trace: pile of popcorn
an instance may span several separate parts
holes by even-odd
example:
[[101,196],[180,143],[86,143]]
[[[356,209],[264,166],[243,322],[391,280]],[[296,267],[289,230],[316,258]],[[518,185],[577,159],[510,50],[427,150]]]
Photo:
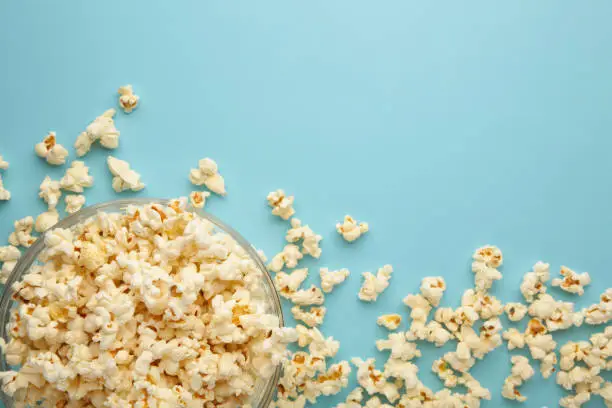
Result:
[[[204,208],[211,194],[228,195],[216,161],[203,157],[187,176],[193,185],[205,187],[167,205],[154,204],[128,208],[124,214],[100,214],[73,230],[51,229],[59,219],[58,205],[65,192],[65,213],[77,212],[85,203],[84,189],[94,186],[85,162],[73,160],[60,181],[45,177],[38,193],[49,209],[41,214],[16,221],[7,246],[0,248],[0,281],[5,282],[21,255],[19,247],[30,247],[41,232],[47,246],[39,265],[14,286],[18,307],[11,314],[9,342],[0,341],[8,363],[20,368],[0,374],[3,390],[25,407],[44,399],[50,406],[67,407],[249,407],[247,400],[255,393],[257,379],[270,378],[281,364],[282,372],[271,408],[301,408],[347,389],[352,372],[359,383],[336,408],[477,408],[492,395],[469,371],[505,341],[508,350],[527,349],[530,356],[511,355],[509,374],[498,391],[505,399],[526,402],[519,388],[536,374],[530,360],[539,362],[541,377],[552,378],[570,394],[558,401],[562,408],[578,408],[598,395],[612,408],[612,384],[600,375],[612,368],[612,326],[585,340],[558,345],[552,333],[584,325],[608,325],[612,317],[612,289],[604,290],[599,302],[578,311],[573,303],[557,300],[548,290],[548,285],[580,297],[591,282],[589,274],[561,266],[560,276],[551,280],[549,263],[538,262],[524,276],[519,290],[525,301],[504,303],[489,292],[501,277],[502,250],[489,244],[476,250],[472,257],[473,287],[466,289],[457,308],[440,306],[447,286],[443,276],[423,277],[417,294],[408,294],[402,301],[409,311],[409,330],[401,331],[402,314],[381,314],[375,322],[390,332],[375,343],[376,349],[389,355],[380,370],[372,357],[335,361],[341,343],[319,329],[329,313],[325,299],[352,274],[348,269],[318,268],[318,284],[304,285],[311,272],[300,264],[305,257],[320,259],[322,236],[296,216],[295,197],[278,188],[265,197],[273,215],[287,222],[286,245],[266,264],[280,297],[291,303],[290,311],[297,323],[296,328],[279,328],[279,319],[266,310],[260,272],[250,257],[229,236],[214,230],[211,224],[186,210],[187,199],[194,208]],[[109,150],[118,148],[120,132],[114,125],[115,109],[109,109],[89,124],[73,144],[78,157],[85,156],[96,143]],[[430,367],[445,387],[436,393],[422,383],[416,361],[422,354],[418,344],[425,342],[441,347],[453,341],[457,343]],[[376,271],[362,272],[362,284],[355,298],[374,304],[390,285],[394,267],[385,264]],[[107,162],[115,192],[146,188],[139,175],[127,161],[108,155]],[[52,165],[64,165],[69,152],[59,144],[53,131],[34,147],[36,154]],[[334,228],[349,246],[370,231],[370,225],[346,214]],[[138,107],[140,99],[129,85],[119,88],[119,106],[128,114]],[[504,312],[511,324],[527,321],[525,331],[503,327],[500,317]],[[0,201],[12,198],[0,179]],[[10,165],[0,157],[1,171]],[[290,353],[286,345],[296,343]]]
[[269,378],[286,355],[286,344],[298,339],[298,330],[279,327],[279,318],[268,310],[262,274],[249,254],[228,235],[215,229],[212,223],[186,210],[186,199],[172,201],[169,205],[151,204],[141,207],[129,206],[124,213],[100,213],[72,229],[53,229],[44,234],[46,247],[39,257],[41,262],[13,286],[17,307],[12,311],[8,329],[11,339],[2,346],[8,363],[19,369],[1,373],[3,390],[14,398],[18,406],[35,406],[37,401],[45,400],[45,406],[97,407],[244,407],[255,391],[258,379]]

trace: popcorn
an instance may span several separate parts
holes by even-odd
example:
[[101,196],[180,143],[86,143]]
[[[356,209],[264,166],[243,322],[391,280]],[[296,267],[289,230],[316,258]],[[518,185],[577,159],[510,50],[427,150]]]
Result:
[[319,246],[322,237],[314,233],[308,225],[303,226],[301,220],[295,217],[291,219],[291,226],[286,235],[286,240],[290,243],[294,243],[301,240],[302,246],[302,253],[307,254],[318,259],[322,252]]
[[348,242],[352,242],[359,238],[364,233],[368,232],[369,228],[368,223],[362,222],[358,224],[350,215],[345,215],[343,223],[337,223],[336,226],[337,232]]
[[534,374],[534,369],[529,365],[529,360],[525,357],[516,355],[512,357],[511,360],[512,364],[511,375],[505,379],[502,391],[502,396],[507,399],[523,402],[528,398],[524,396],[516,389],[527,380],[531,378]]
[[5,170],[9,168],[9,162],[8,162],[3,159],[2,155],[0,155],[0,169]]
[[417,345],[412,342],[408,342],[405,333],[390,333],[387,339],[381,339],[376,341],[376,346],[379,351],[390,350],[390,358],[403,360],[404,361],[408,361],[421,356],[421,352],[417,349]]
[[477,290],[488,290],[492,285],[493,281],[501,279],[503,275],[496,269],[503,264],[503,257],[501,252],[498,247],[487,245],[475,251],[473,255],[474,262],[472,264],[472,270],[475,274],[475,282]]
[[115,158],[112,156],[108,156],[107,160],[108,168],[113,176],[112,185],[113,189],[117,192],[121,192],[127,190],[137,191],[142,190],[145,186],[140,180],[140,174],[131,169],[128,162]]
[[394,407],[390,405],[385,403],[382,403],[380,399],[376,396],[374,396],[369,399],[364,406],[364,408],[392,408]]
[[269,206],[273,208],[272,213],[273,215],[278,216],[285,220],[287,220],[295,214],[295,211],[293,207],[294,200],[294,196],[286,196],[284,190],[280,189],[269,193],[267,199]]
[[463,307],[469,307],[476,311],[482,319],[488,319],[502,314],[504,310],[503,306],[499,300],[493,296],[489,295],[485,292],[479,291],[474,292],[473,288],[465,291],[461,302]]
[[125,113],[130,113],[137,108],[139,101],[139,97],[133,93],[133,89],[131,85],[121,86],[118,90],[119,98],[119,104]]
[[55,208],[52,208],[47,211],[40,214],[36,219],[35,225],[34,227],[37,232],[43,232],[49,229],[59,221],[59,214]]
[[65,211],[70,214],[74,213],[80,210],[84,206],[86,199],[84,195],[80,194],[72,194],[70,195],[66,195],[65,200],[66,206]]
[[522,320],[526,315],[528,310],[527,306],[523,305],[524,304],[514,302],[510,302],[504,306],[504,310],[510,321],[517,322]]
[[491,396],[489,390],[481,386],[481,384],[473,377],[469,373],[465,372],[458,379],[458,384],[465,386],[468,390],[468,395],[473,397],[477,399],[483,399],[490,400]]
[[348,385],[348,377],[351,371],[350,365],[345,361],[341,361],[341,362],[333,365],[324,373],[320,374],[313,382],[306,382],[304,394],[308,400],[312,403],[316,402],[316,398],[322,395],[327,396],[337,394]]
[[320,268],[321,289],[326,293],[331,293],[334,287],[339,284],[346,280],[350,273],[348,269],[342,269],[334,271],[331,271],[327,268]]
[[599,367],[593,367],[589,368],[587,367],[577,366],[568,371],[559,371],[556,378],[556,382],[560,385],[567,390],[573,389],[577,384],[582,383],[589,383],[595,380],[598,375],[600,371]]
[[361,403],[364,397],[363,393],[363,389],[361,387],[357,387],[349,393],[344,403],[341,403],[336,406],[336,408],[362,408]]
[[358,296],[361,301],[370,302],[376,301],[379,295],[389,286],[389,282],[393,269],[391,265],[384,265],[383,267],[378,269],[377,276],[369,272],[365,272],[362,274],[364,281],[360,289]]
[[[10,191],[5,188],[4,185],[1,175],[0,176],[0,201],[6,201],[10,200],[11,196],[11,195]],[[0,157],[1,159],[1,155]]]
[[420,294],[416,295],[408,294],[403,300],[404,304],[412,309],[410,315],[412,322],[409,330],[407,333],[408,340],[424,340],[427,335],[427,329],[425,324],[429,313],[431,310],[431,305],[425,297]]
[[271,261],[268,265],[268,269],[274,272],[280,272],[284,267],[291,268],[295,268],[300,260],[303,258],[303,255],[297,246],[292,244],[289,244],[284,247],[282,251],[273,257]]
[[304,282],[308,275],[308,271],[307,267],[302,269],[297,269],[290,273],[278,272],[274,279],[275,285],[280,295],[288,299],[291,299],[292,295],[299,289],[300,285]]
[[34,243],[36,239],[32,235],[32,230],[34,226],[34,220],[32,216],[28,216],[14,222],[14,232],[11,233],[8,239],[9,243],[14,246],[18,246],[29,247]]
[[314,327],[309,329],[302,325],[297,325],[296,328],[298,336],[297,342],[300,347],[308,346],[310,354],[313,356],[322,358],[335,356],[339,348],[340,344],[332,336],[325,338],[318,328]]
[[313,307],[308,311],[303,310],[300,306],[293,306],[291,311],[295,320],[301,320],[307,325],[311,327],[318,326],[322,324],[327,310],[325,307]]
[[432,366],[432,370],[443,382],[445,387],[452,388],[457,386],[458,382],[458,378],[455,374],[453,370],[447,362],[443,359],[439,359],[434,361]]
[[475,363],[475,359],[472,357],[469,345],[466,342],[460,341],[457,345],[456,351],[446,353],[443,358],[447,363],[449,363],[452,369],[463,373],[468,371]]
[[21,253],[17,247],[10,245],[6,246],[0,247],[0,262],[2,262],[2,267],[0,271],[0,283],[5,284],[8,278],[12,272],[17,262],[21,256]]
[[425,340],[431,343],[435,344],[436,347],[441,347],[449,341],[453,336],[450,332],[443,328],[441,324],[434,321],[427,324],[426,329],[426,335]]
[[377,322],[378,325],[384,327],[389,330],[396,330],[399,326],[401,323],[401,316],[398,314],[389,314],[385,315],[382,315],[378,317]]
[[505,339],[508,343],[508,350],[512,350],[518,348],[523,348],[525,345],[525,339],[523,334],[514,328],[510,328],[502,334],[503,339]]
[[62,194],[60,188],[60,182],[52,180],[49,176],[46,176],[40,186],[39,197],[43,199],[50,209],[55,209],[60,198]]
[[586,272],[579,274],[572,270],[562,265],[560,273],[563,278],[556,278],[552,280],[552,286],[558,286],[563,290],[569,293],[577,294],[580,296],[584,294],[584,286],[591,284],[591,279],[588,273]]
[[210,193],[205,191],[204,192],[198,191],[192,191],[189,196],[189,198],[191,205],[195,208],[201,209],[205,206],[206,200],[210,195]]
[[324,302],[324,297],[323,292],[319,288],[312,284],[310,288],[306,289],[299,290],[290,295],[290,299],[294,304],[302,306],[317,305],[322,305]]
[[549,271],[549,264],[541,262],[537,262],[533,267],[533,271],[526,273],[520,286],[521,292],[528,303],[530,303],[539,295],[546,293],[547,288],[545,284],[549,279],[550,274]]
[[405,360],[390,357],[385,364],[384,369],[384,375],[387,377],[393,377],[397,379],[393,384],[386,384],[382,391],[389,400],[396,400],[399,396],[398,390],[403,385],[408,390],[416,388],[419,382],[417,377],[418,371],[418,367],[414,364]]
[[569,408],[580,408],[584,404],[590,400],[590,393],[581,393],[574,395],[570,395],[562,398],[559,402],[560,407]]
[[69,153],[64,147],[56,142],[56,132],[49,132],[48,136],[45,137],[43,141],[35,145],[35,153],[40,157],[46,159],[47,163],[54,165],[60,165],[64,164]]
[[77,137],[74,147],[78,157],[83,156],[89,152],[94,142],[99,141],[102,146],[108,149],[115,149],[118,147],[120,132],[116,129],[113,118],[116,112],[115,109],[109,109],[87,126],[86,130]]
[[352,358],[351,361],[357,368],[357,380],[360,386],[364,388],[369,395],[380,393],[386,397],[389,401],[393,402],[399,398],[399,393],[397,385],[388,381],[385,375],[374,367],[375,361],[372,357],[364,361],[359,358]]
[[420,290],[422,294],[433,306],[437,307],[439,304],[447,285],[442,277],[424,277],[421,284]]
[[89,175],[89,168],[81,161],[73,161],[63,177],[60,181],[60,185],[62,189],[78,193],[82,193],[85,187],[91,187],[94,181],[93,177]]
[[225,184],[223,177],[219,173],[217,163],[213,160],[209,158],[203,158],[198,163],[198,168],[190,170],[189,178],[192,184],[200,186],[201,185],[205,185],[208,189],[217,194],[222,196],[226,195]]
[[587,308],[582,310],[582,314],[584,315],[584,319],[587,324],[592,325],[604,324],[612,319],[612,288],[608,288],[600,297],[600,303],[592,305]]

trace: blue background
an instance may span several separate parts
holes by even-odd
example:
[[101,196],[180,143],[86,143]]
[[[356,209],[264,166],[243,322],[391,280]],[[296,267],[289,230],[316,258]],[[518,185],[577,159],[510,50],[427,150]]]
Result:
[[[282,248],[287,223],[271,215],[264,196],[277,187],[295,195],[297,215],[324,237],[322,259],[302,265],[351,269],[352,277],[325,300],[329,311],[322,329],[342,342],[338,358],[375,356],[381,367],[385,360],[375,349],[375,341],[386,333],[374,323],[380,313],[400,312],[407,319],[407,309],[400,303],[405,294],[417,292],[421,277],[441,274],[450,286],[442,304],[456,306],[463,291],[473,285],[469,264],[473,249],[491,242],[504,251],[504,278],[492,292],[505,301],[520,300],[519,284],[523,274],[539,259],[550,262],[555,277],[561,264],[591,273],[594,282],[576,302],[580,308],[594,302],[610,283],[612,138],[612,3],[608,1],[417,2],[409,1],[215,1],[5,1],[0,1],[0,152],[12,165],[2,176],[14,199],[0,204],[0,232],[7,237],[15,219],[42,212],[45,207],[37,197],[38,186],[46,174],[58,179],[67,167],[53,168],[34,155],[33,146],[52,129],[74,159],[73,141],[91,120],[117,103],[116,88],[130,82],[141,99],[141,107],[130,116],[119,111],[115,121],[122,134],[119,149],[111,153],[130,162],[148,186],[138,196],[173,197],[192,191],[186,175],[202,156],[216,159],[226,179],[229,196],[210,199],[207,209],[230,224],[270,256]],[[477,364],[472,373],[494,396],[484,407],[516,405],[501,398],[500,388],[511,367],[505,345]],[[375,304],[363,304],[356,299],[362,273],[387,263],[396,267],[391,285]],[[115,198],[105,161],[108,152],[97,146],[85,159],[97,182],[86,194],[89,204]],[[537,375],[522,388],[528,407],[555,406],[565,391]],[[347,213],[370,223],[371,232],[352,245],[344,243],[333,227]],[[419,361],[422,379],[436,391],[442,384],[430,373],[431,362],[446,350],[423,345],[424,356]],[[559,341],[586,338],[588,330],[579,329],[554,335]],[[322,398],[316,407],[330,407],[347,393],[334,398]],[[587,406],[604,406],[598,396]],[[318,269],[312,269],[311,282],[318,282]],[[556,288],[552,294],[567,300]]]

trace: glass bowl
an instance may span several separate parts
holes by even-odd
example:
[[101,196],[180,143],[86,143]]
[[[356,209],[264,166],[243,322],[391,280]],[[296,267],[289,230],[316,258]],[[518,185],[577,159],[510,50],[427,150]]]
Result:
[[[242,247],[262,273],[266,312],[277,316],[281,327],[284,326],[284,322],[280,300],[272,279],[262,260],[252,245],[235,230],[205,211],[188,206],[187,210],[195,213],[212,223],[218,231],[228,234]],[[12,288],[13,284],[22,278],[38,260],[39,255],[45,247],[44,239],[38,239],[21,257],[7,281],[0,302],[0,335],[5,341],[9,340],[6,326],[9,321],[11,309],[17,303],[11,298],[14,292]],[[171,200],[161,199],[137,198],[117,200],[96,204],[82,209],[58,222],[53,228],[71,228],[81,223],[100,212],[116,213],[124,211],[130,205],[142,206],[151,203],[166,205]],[[272,400],[281,372],[280,364],[268,380],[261,378],[256,383],[255,392],[250,401],[252,408],[267,408]],[[14,408],[13,399],[4,393],[0,392],[5,408]],[[6,361],[4,353],[0,353],[0,371],[10,370],[11,368]]]

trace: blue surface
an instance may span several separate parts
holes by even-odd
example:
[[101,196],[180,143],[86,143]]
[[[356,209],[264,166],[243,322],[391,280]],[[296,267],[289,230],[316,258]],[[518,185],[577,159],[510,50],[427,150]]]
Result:
[[[400,299],[417,290],[422,276],[443,275],[450,288],[442,304],[457,306],[461,293],[473,284],[469,264],[471,252],[482,244],[495,243],[505,252],[504,278],[493,290],[503,301],[520,300],[519,286],[522,275],[539,259],[550,262],[555,276],[561,264],[590,272],[594,281],[576,305],[590,305],[612,281],[610,271],[612,175],[612,47],[611,2],[528,1],[499,2],[325,1],[294,2],[108,1],[3,1],[0,5],[0,152],[12,165],[3,178],[14,199],[0,205],[0,232],[8,236],[13,220],[45,210],[36,193],[46,173],[58,179],[65,168],[51,168],[33,154],[33,146],[51,129],[67,148],[90,121],[116,103],[116,88],[130,82],[141,97],[141,107],[130,116],[118,113],[116,123],[122,134],[120,148],[112,154],[128,160],[148,185],[138,196],[170,197],[189,193],[188,172],[205,155],[217,159],[230,195],[211,199],[207,207],[271,256],[282,247],[286,224],[271,215],[264,198],[271,189],[282,188],[295,195],[298,216],[324,237],[321,261],[308,266],[348,267],[354,274],[326,300],[329,311],[322,329],[342,342],[338,358],[375,356],[384,363],[373,342],[386,333],[374,323],[380,313],[407,312]],[[517,405],[501,398],[499,389],[510,368],[506,347],[501,347],[474,368],[473,373],[494,395],[483,407]],[[388,263],[396,267],[391,286],[375,304],[362,304],[356,299],[361,273]],[[97,183],[86,195],[89,203],[115,198],[104,159],[109,152],[97,147],[85,158]],[[529,407],[554,406],[564,393],[551,379],[544,382],[538,374],[522,388]],[[353,245],[344,244],[333,227],[346,213],[370,223],[371,232]],[[435,390],[442,384],[430,373],[431,361],[445,351],[423,345],[425,355],[419,362],[423,380]],[[583,329],[555,335],[558,340],[587,337]],[[345,396],[321,399],[317,407],[329,407]],[[598,397],[587,406],[604,406]]]

